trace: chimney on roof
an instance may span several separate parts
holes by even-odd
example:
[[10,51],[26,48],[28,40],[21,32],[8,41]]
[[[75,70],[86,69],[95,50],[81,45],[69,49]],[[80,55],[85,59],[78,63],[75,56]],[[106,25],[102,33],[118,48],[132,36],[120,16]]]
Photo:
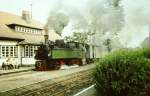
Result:
[[31,15],[29,11],[23,10],[22,13],[22,18],[28,23],[30,23],[31,19],[31,16],[29,15]]

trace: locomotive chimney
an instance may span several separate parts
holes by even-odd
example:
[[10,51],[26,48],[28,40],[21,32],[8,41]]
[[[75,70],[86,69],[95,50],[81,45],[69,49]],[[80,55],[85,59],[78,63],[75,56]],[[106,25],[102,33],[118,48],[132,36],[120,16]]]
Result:
[[44,28],[45,34],[44,33],[45,44],[48,44],[48,38],[49,40],[48,31],[49,31],[47,27]]

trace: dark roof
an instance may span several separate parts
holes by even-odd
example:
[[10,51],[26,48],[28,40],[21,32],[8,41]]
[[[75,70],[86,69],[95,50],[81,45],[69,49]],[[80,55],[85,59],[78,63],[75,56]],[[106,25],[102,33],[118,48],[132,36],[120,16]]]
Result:
[[12,30],[8,27],[4,25],[0,25],[0,38],[3,39],[10,39],[21,40],[25,39],[20,35],[22,34],[16,34],[18,33]]
[[12,24],[16,24],[20,25],[25,26],[36,28],[43,29],[44,27],[44,25],[42,23],[35,20],[31,19],[31,22],[30,23],[23,19],[22,16],[18,16],[10,13],[4,12],[0,12],[0,24],[3,24],[7,25]]
[[9,27],[7,26],[11,25],[15,25],[13,24],[17,25],[24,26],[28,27],[42,30],[44,25],[37,21],[33,20],[32,19],[30,23],[26,22],[24,19],[23,20],[21,16],[19,16],[12,14],[4,12],[0,12],[0,39],[4,39],[9,40],[7,39],[20,40],[25,40],[23,41],[25,44],[25,41],[28,45],[28,43],[33,44],[31,43],[36,44],[36,43],[40,44],[40,42],[44,42],[44,38],[43,33],[40,35],[27,33],[21,32],[17,32],[13,29],[12,29]]
[[20,44],[39,44],[44,43],[44,36],[42,35],[35,35],[25,34],[23,35],[25,40],[19,43]]
[[[5,12],[1,12],[0,10],[0,39],[4,39],[9,40],[7,39],[19,40],[23,40],[18,44],[40,44],[42,42],[43,44],[44,40],[44,24],[41,24],[41,23],[37,21],[32,19],[31,22],[27,22],[20,16],[15,15],[10,13]],[[22,32],[17,32],[13,29],[9,28],[12,26],[15,26],[16,25],[22,26],[30,28],[38,29],[42,31],[42,34],[41,35],[35,34],[26,33]],[[50,30],[49,35],[49,40],[54,41],[57,39],[58,39],[62,38],[57,34],[53,31],[55,30]]]

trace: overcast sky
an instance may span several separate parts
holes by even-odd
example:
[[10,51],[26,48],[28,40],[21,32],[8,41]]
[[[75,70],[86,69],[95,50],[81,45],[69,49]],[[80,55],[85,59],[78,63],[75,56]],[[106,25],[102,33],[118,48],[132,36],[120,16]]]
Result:
[[50,11],[61,7],[62,5],[65,6],[70,7],[68,6],[79,8],[79,10],[80,10],[84,9],[80,7],[84,7],[85,2],[89,1],[87,0],[79,0],[81,1],[75,0],[0,0],[0,11],[3,11],[13,13],[17,15],[21,15],[22,10],[29,10],[30,12],[31,8],[31,3],[32,5],[32,13],[33,19],[35,19],[40,21],[44,23],[46,23],[47,19],[49,15]]
[[[149,16],[150,18],[150,0],[136,0],[136,3],[135,0],[121,0],[123,1],[122,3],[124,10],[124,15],[125,23],[120,33],[122,34],[120,36],[123,42],[128,42],[130,46],[138,46],[147,36],[148,38],[148,26],[150,21]],[[15,14],[21,16],[22,12],[22,10],[31,10],[31,6],[30,6],[32,3],[32,17],[37,20],[43,22],[41,23],[46,23],[47,19],[49,15],[50,10],[56,9],[56,10],[61,8],[61,5],[65,6],[66,8],[65,12],[66,10],[69,14],[69,11],[74,11],[71,13],[76,13],[72,15],[76,15],[77,11],[80,13],[84,14],[85,10],[84,8],[87,2],[87,1],[91,1],[89,0],[0,0],[0,11],[3,11]],[[104,1],[102,0],[90,0],[93,2],[96,1]],[[72,10],[71,7],[75,7],[75,11]],[[69,31],[65,33],[68,34],[69,32]],[[89,7],[91,5],[90,3]],[[87,5],[86,7],[88,8]],[[138,35],[137,33],[138,31]]]
[[[22,11],[23,10],[27,10],[31,11],[31,7],[32,9],[32,18],[37,20],[43,23],[43,24],[47,23],[47,19],[50,13],[50,11],[56,9],[54,10],[60,9],[62,5],[64,6],[71,7],[75,7],[77,9],[82,10],[84,6],[85,2],[89,1],[87,0],[80,0],[82,1],[74,0],[0,0],[0,11],[3,11],[11,13],[18,15],[20,15],[21,17]],[[70,28],[66,28],[64,34],[67,35],[71,33],[70,30]],[[68,7],[67,10],[69,10]],[[31,6],[32,3],[32,8]]]
[[32,12],[33,18],[44,23],[46,22],[50,9],[54,8],[55,4],[56,4],[57,0],[0,0],[0,11],[3,11],[12,13],[17,15],[21,15],[22,10],[29,10],[29,11],[31,10],[31,6],[30,6],[32,2]]

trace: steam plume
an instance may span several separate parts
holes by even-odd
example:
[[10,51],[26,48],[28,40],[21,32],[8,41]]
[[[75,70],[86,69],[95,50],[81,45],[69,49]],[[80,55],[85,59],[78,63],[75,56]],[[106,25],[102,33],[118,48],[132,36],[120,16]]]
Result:
[[120,34],[121,40],[122,42],[127,44],[127,46],[132,46],[130,47],[138,46],[147,36],[148,38],[148,26],[150,23],[150,18],[149,20],[150,14],[150,1],[148,0],[135,0],[137,1],[129,0],[122,0],[121,4],[122,4],[124,11],[124,13],[125,25]]

